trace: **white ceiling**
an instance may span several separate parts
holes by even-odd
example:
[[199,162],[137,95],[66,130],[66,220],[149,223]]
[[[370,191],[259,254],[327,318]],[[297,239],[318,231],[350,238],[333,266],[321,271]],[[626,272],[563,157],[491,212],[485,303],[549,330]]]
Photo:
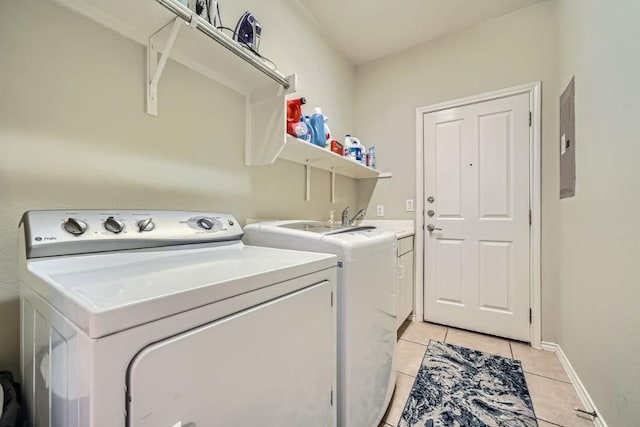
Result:
[[542,0],[320,0],[298,0],[317,21],[328,39],[353,63],[360,64],[425,42],[492,18],[504,15]]

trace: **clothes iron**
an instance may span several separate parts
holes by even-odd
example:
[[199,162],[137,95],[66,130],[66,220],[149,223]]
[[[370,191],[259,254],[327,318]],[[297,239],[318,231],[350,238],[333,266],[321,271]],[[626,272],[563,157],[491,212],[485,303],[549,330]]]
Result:
[[234,39],[242,44],[246,45],[254,51],[258,53],[262,28],[262,27],[253,15],[247,10],[242,16],[238,22],[235,29]]

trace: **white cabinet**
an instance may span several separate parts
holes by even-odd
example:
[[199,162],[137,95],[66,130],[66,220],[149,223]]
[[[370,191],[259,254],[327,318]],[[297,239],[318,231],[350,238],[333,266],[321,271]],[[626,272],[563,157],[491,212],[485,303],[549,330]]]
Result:
[[398,240],[397,252],[398,260],[398,317],[398,328],[406,320],[413,311],[414,303],[414,236],[408,236]]

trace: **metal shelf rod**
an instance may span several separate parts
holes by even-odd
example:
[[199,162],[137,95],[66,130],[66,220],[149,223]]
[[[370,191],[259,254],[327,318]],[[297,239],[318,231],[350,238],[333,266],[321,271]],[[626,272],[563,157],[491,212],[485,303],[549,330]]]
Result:
[[290,83],[286,77],[266,64],[257,57],[234,40],[223,33],[214,27],[208,22],[200,17],[193,11],[174,0],[155,0],[189,24],[193,26],[193,20],[195,19],[196,28],[209,37],[260,71],[267,76],[281,85],[286,89],[290,89]]

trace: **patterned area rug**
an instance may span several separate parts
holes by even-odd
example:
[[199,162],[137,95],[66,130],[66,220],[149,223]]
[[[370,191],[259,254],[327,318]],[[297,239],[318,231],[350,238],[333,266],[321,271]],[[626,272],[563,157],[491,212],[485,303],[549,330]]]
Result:
[[538,427],[530,396],[520,362],[503,357],[439,342],[430,341],[421,366],[397,427],[482,427],[487,426]]

